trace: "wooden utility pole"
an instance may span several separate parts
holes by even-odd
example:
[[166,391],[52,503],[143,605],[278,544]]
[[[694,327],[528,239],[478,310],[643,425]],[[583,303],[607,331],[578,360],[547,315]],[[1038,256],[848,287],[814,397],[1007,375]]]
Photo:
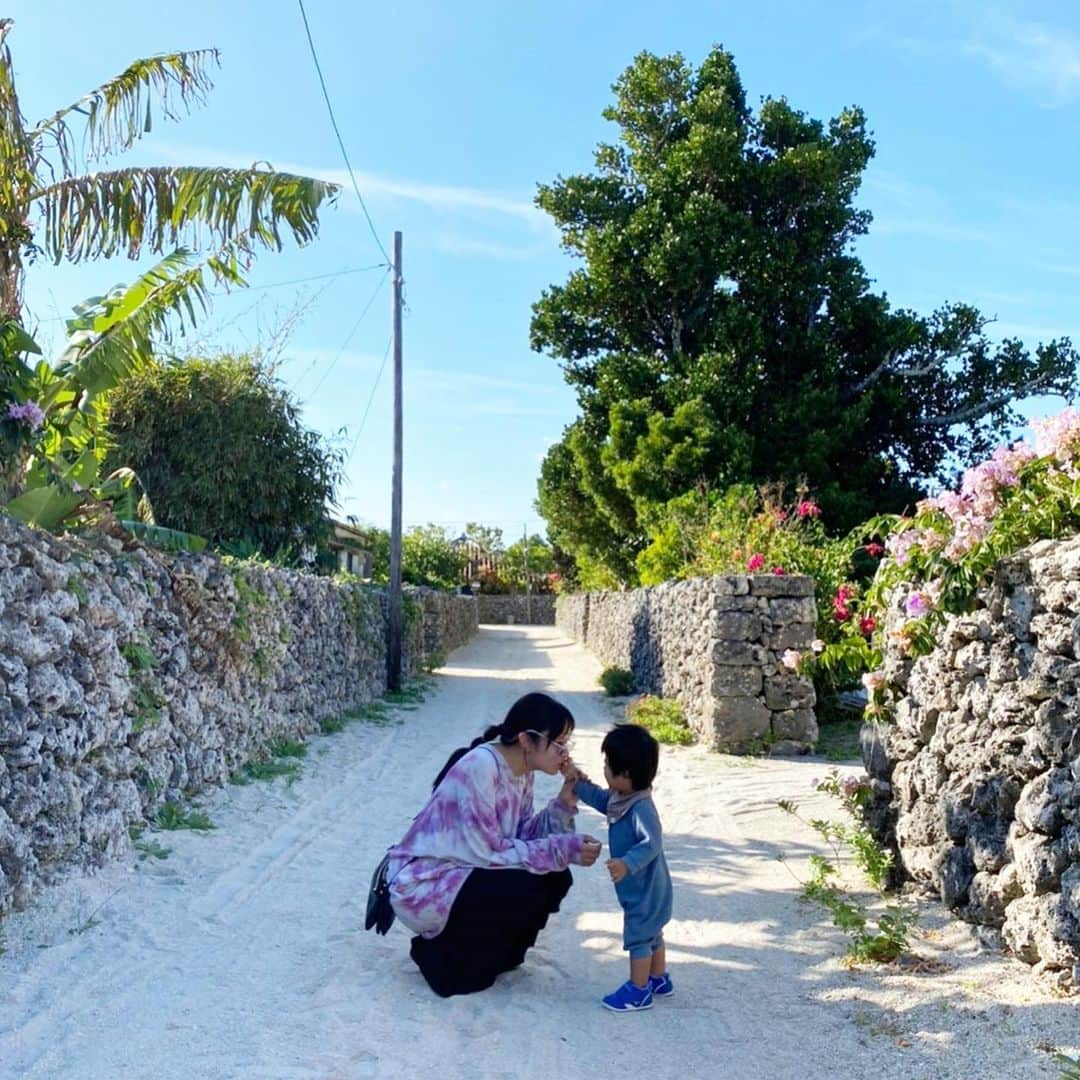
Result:
[[527,523],[523,523],[523,554],[526,589],[526,620],[531,626],[531,580],[529,572]]
[[387,664],[387,685],[389,690],[398,691],[401,686],[403,629],[402,564],[402,300],[402,233],[395,230],[393,238],[392,288],[393,406],[393,447],[392,492]]

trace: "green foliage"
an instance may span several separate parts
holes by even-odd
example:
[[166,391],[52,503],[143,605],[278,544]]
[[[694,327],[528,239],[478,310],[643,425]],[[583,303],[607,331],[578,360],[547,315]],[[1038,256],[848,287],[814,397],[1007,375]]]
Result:
[[675,700],[658,698],[651,695],[644,695],[627,705],[626,714],[628,720],[647,729],[658,742],[666,744],[689,745],[695,741],[695,736],[688,723],[682,706]]
[[1061,1067],[1060,1080],[1080,1080],[1080,1059],[1075,1059],[1063,1053],[1058,1052],[1053,1055],[1053,1061]]
[[842,849],[846,848],[864,877],[881,897],[887,894],[892,868],[892,853],[880,846],[862,820],[862,808],[871,794],[865,782],[851,776],[842,778],[834,768],[824,780],[814,782],[816,789],[836,797],[854,824],[802,817],[796,804],[789,800],[778,800],[779,808],[811,827],[831,849],[832,859],[814,853],[809,859],[810,878],[802,884],[805,899],[818,903],[831,913],[834,925],[849,936],[848,961],[855,964],[892,962],[907,951],[910,933],[917,921],[917,910],[909,905],[889,902],[873,924],[866,904],[847,890],[838,880]]
[[153,363],[122,381],[112,394],[108,426],[113,445],[106,466],[128,465],[135,470],[153,506],[157,524],[206,537],[214,544],[245,541],[263,550],[316,543],[326,535],[326,505],[332,501],[341,466],[341,451],[325,444],[320,435],[301,426],[297,405],[256,357],[224,355],[213,359],[194,359],[179,363]]
[[454,546],[446,530],[433,524],[411,528],[402,535],[402,578],[406,583],[444,589],[455,589],[460,582],[466,558],[463,551]]
[[302,742],[280,738],[276,738],[269,743],[268,750],[273,757],[304,758],[307,753],[307,745]]
[[236,785],[242,786],[254,781],[272,780],[283,776],[291,783],[299,777],[301,770],[301,765],[297,761],[272,760],[246,763],[241,769],[234,772],[230,775],[230,782]]
[[205,813],[200,811],[186,811],[176,803],[167,801],[158,810],[152,819],[155,826],[160,829],[172,831],[184,829],[201,832],[210,831],[216,827]]
[[[257,248],[280,249],[283,225],[301,245],[315,237],[319,207],[336,193],[334,185],[259,168],[137,167],[80,172],[83,166],[128,150],[151,129],[158,114],[175,119],[185,110],[202,102],[212,85],[209,71],[218,61],[217,50],[169,53],[134,61],[125,71],[33,126],[25,125],[16,89],[12,56],[5,42],[0,50],[0,157],[4,165],[0,190],[0,265],[5,269],[0,285],[0,311],[18,313],[21,301],[22,260],[42,254],[53,262],[77,262],[122,254],[134,259],[145,252],[166,253],[194,240],[218,249],[216,277],[237,281],[240,259],[248,260]],[[5,39],[13,24],[8,20],[0,30],[0,40]]]
[[140,861],[144,861],[147,857],[161,860],[167,858],[171,853],[171,849],[164,846],[157,841],[136,839],[133,844],[135,850],[140,853]]
[[603,670],[598,679],[606,694],[611,697],[628,695],[633,692],[633,676],[631,672],[625,669],[617,667],[608,667]]
[[121,653],[133,671],[147,671],[157,667],[157,661],[151,649],[144,645],[134,642],[130,642],[121,647]]
[[[652,543],[679,546],[664,509],[679,497],[725,490],[734,483],[805,482],[815,493],[833,532],[844,532],[872,513],[911,504],[927,482],[988,451],[1000,434],[1023,422],[1011,403],[1033,392],[1071,395],[1076,388],[1076,354],[1067,338],[1027,351],[1019,340],[991,343],[981,314],[966,304],[945,304],[929,315],[893,309],[872,284],[854,249],[872,219],[855,201],[874,148],[862,110],[848,107],[827,123],[811,118],[783,99],[767,98],[752,112],[731,55],[716,47],[696,69],[679,56],[639,55],[614,84],[615,101],[603,114],[617,127],[616,141],[596,147],[594,171],[541,184],[537,202],[560,230],[564,248],[579,261],[563,284],[549,287],[534,306],[531,345],[557,359],[578,398],[580,414],[549,451],[541,469],[538,504],[553,542],[587,568],[584,583],[635,584],[642,572],[636,557]],[[664,552],[654,552],[645,562],[655,580]]]

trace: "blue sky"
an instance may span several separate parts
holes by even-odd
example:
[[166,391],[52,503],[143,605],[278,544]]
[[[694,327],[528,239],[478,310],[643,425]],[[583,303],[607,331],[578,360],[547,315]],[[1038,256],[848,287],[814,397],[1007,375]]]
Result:
[[[763,0],[757,3],[554,0],[369,3],[305,0],[315,40],[357,179],[386,248],[394,228],[404,231],[408,312],[405,324],[405,524],[436,522],[457,533],[468,519],[498,525],[511,537],[543,528],[533,507],[540,458],[576,412],[556,362],[528,350],[530,304],[570,268],[550,224],[531,204],[536,183],[590,167],[594,145],[612,134],[601,116],[613,81],[638,51],[680,52],[697,62],[714,42],[733,50],[751,103],[779,94],[822,120],[852,103],[864,107],[878,147],[859,200],[876,218],[859,251],[869,272],[894,304],[926,311],[946,300],[967,300],[998,319],[991,332],[1036,341],[1080,332],[1076,300],[1080,275],[1080,9],[1068,2],[815,3]],[[25,114],[35,121],[121,70],[135,57],[184,48],[219,46],[223,63],[207,105],[179,124],[162,123],[123,161],[246,165],[259,160],[339,181],[345,179],[294,0],[216,2],[75,4],[67,0],[9,0],[10,37]],[[351,193],[345,190],[310,248],[261,257],[250,278],[255,290],[218,299],[191,346],[243,348],[266,342],[290,311],[302,307],[281,357],[280,376],[302,402],[305,422],[352,447],[341,511],[384,526],[389,521],[390,376],[375,380],[389,342],[389,288],[372,269],[292,287],[277,283],[378,263],[380,255]],[[37,265],[30,270],[27,299],[45,342],[57,342],[61,318],[79,299],[131,278],[139,266],[122,260],[76,268]],[[1034,413],[1059,408],[1062,402],[1037,402]]]

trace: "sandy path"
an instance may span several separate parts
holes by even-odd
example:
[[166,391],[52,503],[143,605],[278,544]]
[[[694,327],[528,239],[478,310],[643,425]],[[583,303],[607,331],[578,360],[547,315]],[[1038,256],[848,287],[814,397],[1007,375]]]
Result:
[[[452,658],[428,700],[399,726],[354,725],[343,733],[313,741],[300,781],[264,783],[217,792],[202,802],[219,828],[209,835],[155,834],[172,852],[168,859],[117,863],[95,877],[68,880],[40,897],[34,909],[8,919],[0,969],[0,1077],[351,1079],[400,1076],[566,1078],[627,1073],[653,1077],[801,1078],[818,1076],[940,1078],[1059,1076],[1044,1047],[1080,1052],[1076,1007],[1041,990],[1026,967],[980,950],[966,927],[945,922],[934,905],[926,908],[919,951],[946,959],[945,975],[850,973],[839,964],[844,942],[816,910],[800,905],[791,873],[775,859],[781,849],[798,869],[816,843],[774,805],[784,795],[827,813],[828,802],[807,798],[810,778],[825,768],[820,761],[743,762],[695,749],[665,749],[657,792],[676,889],[676,918],[666,935],[677,994],[645,1014],[614,1016],[597,1001],[625,977],[620,913],[603,867],[575,871],[576,885],[525,964],[484,994],[444,1001],[431,994],[407,957],[408,933],[398,924],[385,939],[361,930],[368,875],[384,848],[404,831],[449,750],[476,735],[526,689],[550,689],[567,702],[579,721],[574,756],[598,775],[599,743],[613,713],[594,688],[599,665],[552,628],[488,628]],[[580,826],[603,838],[603,821],[586,808]],[[554,791],[557,782],[541,777],[540,792]]]

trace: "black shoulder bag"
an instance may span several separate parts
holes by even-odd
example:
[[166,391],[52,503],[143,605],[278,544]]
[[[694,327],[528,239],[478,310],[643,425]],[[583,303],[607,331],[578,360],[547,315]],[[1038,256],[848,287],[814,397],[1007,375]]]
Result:
[[395,914],[390,902],[390,890],[388,874],[389,853],[382,858],[372,876],[367,902],[365,929],[370,931],[373,927],[378,935],[386,935],[395,920]]

